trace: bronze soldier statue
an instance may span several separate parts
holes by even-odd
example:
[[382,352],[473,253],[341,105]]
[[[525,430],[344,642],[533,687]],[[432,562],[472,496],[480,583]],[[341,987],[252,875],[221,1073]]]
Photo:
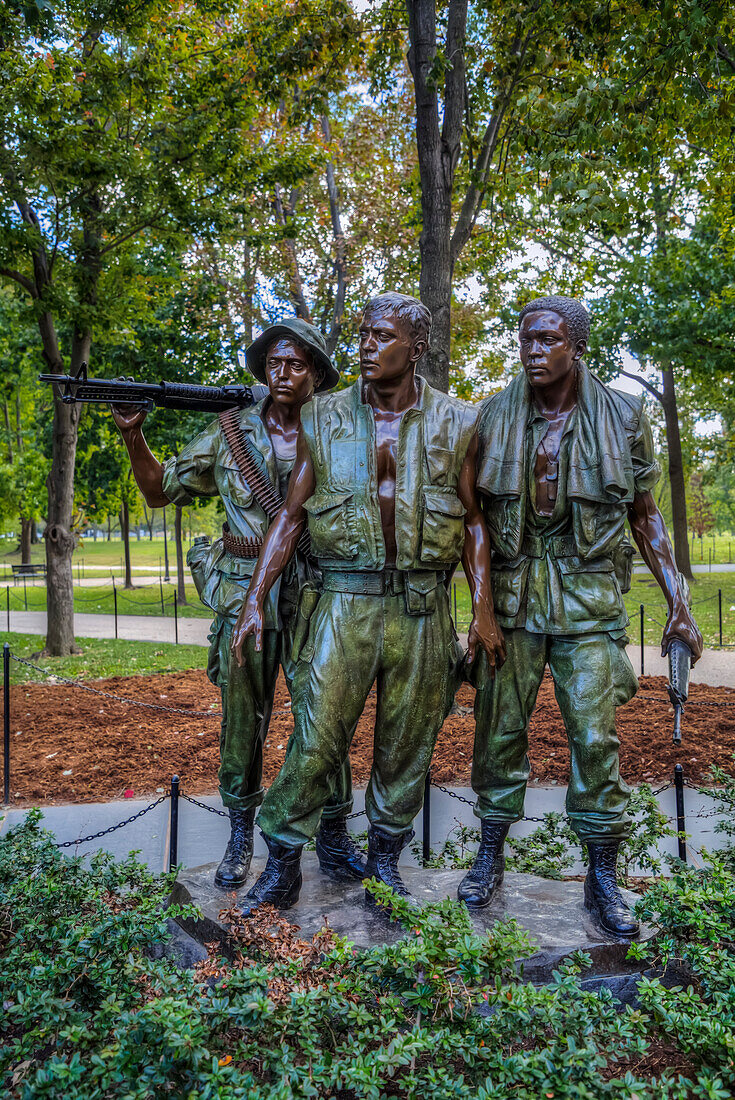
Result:
[[[305,580],[316,581],[301,553],[273,589],[263,607],[264,626],[261,646],[245,645],[238,665],[231,658],[231,639],[235,621],[244,601],[269,522],[256,481],[284,497],[295,458],[300,408],[316,391],[330,390],[339,377],[328,355],[322,335],[313,326],[293,318],[268,328],[246,351],[250,373],[268,386],[269,395],[252,407],[237,411],[229,428],[220,418],[189,442],[179,455],[161,464],[150,451],[141,429],[146,414],[133,406],[113,407],[113,414],[127,446],[136,480],[149,506],[186,505],[196,496],[221,498],[227,518],[222,535],[211,547],[193,547],[188,557],[203,603],[214,611],[207,674],[222,692],[219,785],[223,803],[229,810],[232,834],[214,880],[220,888],[235,889],[245,883],[252,855],[254,814],[264,795],[261,784],[263,752],[280,664],[290,691],[295,667],[291,653],[299,591]],[[335,877],[363,878],[365,864],[346,829],[346,816],[353,806],[349,761],[346,754],[335,766],[331,793],[316,843],[322,870]],[[234,456],[243,447],[259,467],[250,485]],[[225,432],[235,433],[229,442]]]
[[457,645],[450,614],[447,580],[461,558],[470,584],[474,611],[469,633],[469,658],[481,647],[491,668],[503,660],[503,648],[492,610],[488,538],[475,492],[477,442],[474,409],[431,388],[414,370],[428,347],[431,315],[418,300],[392,292],[373,299],[365,307],[359,335],[360,380],[340,393],[317,397],[302,408],[297,458],[284,508],[269,530],[232,642],[239,661],[253,638],[260,649],[267,595],[291,557],[307,519],[312,546],[323,573],[323,592],[312,616],[294,680],[294,730],[283,767],[265,797],[258,819],[270,852],[266,868],[245,899],[244,914],[267,902],[287,909],[300,895],[300,851],[315,833],[334,787],[334,773],[347,753],[352,733],[373,683],[377,693],[373,764],[366,796],[369,844],[367,872],[403,895],[407,892],[398,872],[399,854],[412,835],[411,825],[422,804],[424,783],[437,735],[456,689]]
[[590,854],[584,902],[608,932],[632,936],[639,928],[615,883],[618,846],[629,835],[628,787],[620,776],[614,709],[633,697],[638,683],[625,649],[627,618],[622,595],[630,586],[632,547],[624,535],[626,517],[643,558],[667,597],[669,614],[662,641],[663,653],[675,637],[687,644],[696,660],[702,653],[702,638],[689,610],[687,584],[677,571],[666,527],[651,492],[659,474],[642,399],[610,389],[592,375],[582,361],[589,337],[590,317],[579,301],[561,296],[532,300],[520,313],[520,355],[524,369],[505,390],[483,402],[478,423],[479,449],[477,481],[493,549],[493,591],[498,621],[503,630],[508,659],[498,673],[477,663],[476,728],[472,778],[483,835],[476,860],[459,887],[459,896],[470,908],[486,907],[503,878],[504,843],[511,823],[522,817],[528,773],[528,725],[546,664],[550,669],[570,745],[571,765],[566,808],[571,824]]

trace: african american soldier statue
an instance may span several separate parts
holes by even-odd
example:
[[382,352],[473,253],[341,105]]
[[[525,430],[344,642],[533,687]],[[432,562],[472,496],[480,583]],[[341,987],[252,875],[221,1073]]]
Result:
[[323,591],[312,615],[294,679],[294,730],[283,767],[266,795],[258,819],[270,852],[265,870],[245,899],[244,915],[266,902],[286,909],[297,901],[301,884],[300,858],[304,845],[316,834],[323,811],[333,796],[335,772],[347,754],[352,733],[374,683],[377,692],[373,763],[365,801],[369,824],[367,875],[406,895],[398,870],[399,854],[412,836],[412,822],[422,806],[424,784],[436,738],[457,687],[457,642],[450,613],[447,580],[462,559],[472,595],[473,617],[469,632],[469,658],[482,649],[490,668],[503,661],[502,641],[493,615],[488,537],[476,495],[476,409],[433,389],[414,372],[429,343],[431,315],[417,299],[389,292],[367,303],[359,331],[360,380],[342,392],[318,397],[303,406],[296,461],[284,507],[269,530],[232,642],[239,661],[250,644],[263,646],[266,597],[291,558],[305,523],[323,575]]
[[[161,464],[150,451],[141,430],[146,413],[128,405],[112,409],[129,453],[136,481],[149,506],[188,505],[196,497],[220,497],[226,516],[222,536],[210,547],[192,546],[188,558],[202,600],[213,612],[207,675],[222,694],[219,783],[223,805],[229,809],[231,836],[214,881],[221,888],[236,889],[245,883],[252,855],[254,814],[262,799],[263,752],[280,665],[290,691],[295,668],[292,651],[301,588],[313,591],[318,577],[300,552],[262,603],[262,632],[257,650],[251,639],[241,650],[237,664],[231,658],[231,638],[270,522],[264,506],[275,493],[278,506],[284,498],[295,459],[300,409],[317,391],[329,390],[339,378],[320,332],[302,320],[290,319],[268,328],[246,351],[249,371],[268,387],[268,396],[252,407],[223,414],[184,447],[180,454]],[[346,830],[346,816],[353,806],[349,762],[346,752],[336,766],[316,843],[321,869],[334,877],[363,878],[366,865]],[[254,467],[254,474],[243,474],[243,460]]]
[[505,840],[511,823],[522,818],[528,773],[528,725],[546,665],[550,670],[569,743],[571,762],[566,807],[570,823],[589,854],[584,903],[606,931],[622,936],[634,936],[639,927],[616,885],[618,847],[629,834],[628,787],[620,776],[615,711],[637,692],[637,680],[625,650],[628,620],[622,597],[630,585],[632,547],[625,535],[626,518],[642,557],[666,596],[669,611],[661,651],[680,638],[698,659],[703,641],[689,609],[687,584],[677,570],[666,528],[651,492],[660,474],[642,399],[605,387],[582,362],[590,331],[589,315],[579,301],[562,296],[532,300],[520,313],[520,355],[523,368],[506,389],[482,403],[478,424],[479,448],[477,483],[492,544],[494,606],[504,635],[507,660],[497,672],[478,661],[474,670],[476,728],[472,775],[482,838],[474,865],[460,885],[459,896],[471,909],[487,906],[503,878]]

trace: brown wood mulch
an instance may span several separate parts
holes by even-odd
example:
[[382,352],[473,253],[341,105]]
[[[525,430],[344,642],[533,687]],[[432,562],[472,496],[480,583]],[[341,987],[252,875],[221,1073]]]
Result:
[[[210,718],[143,708],[97,695],[69,685],[27,684],[11,688],[11,803],[20,804],[102,801],[121,798],[130,790],[138,798],[152,796],[177,773],[187,794],[214,792],[217,787],[219,693],[200,671],[118,678],[89,684],[102,691],[184,711],[216,711]],[[644,677],[637,697],[618,712],[622,775],[632,784],[670,780],[675,762],[681,763],[690,781],[704,780],[713,762],[732,772],[735,749],[735,689],[693,685],[683,724],[683,744],[678,748],[671,743],[672,713],[662,677]],[[440,733],[432,766],[432,779],[443,784],[469,786],[474,730],[473,689],[465,684],[457,695],[455,708]],[[568,782],[568,749],[549,676],[543,682],[530,730],[532,774],[539,782]],[[353,745],[351,759],[356,786],[367,782],[372,754],[371,736],[375,718],[374,691],[368,702]],[[293,721],[289,713],[273,717],[265,751],[265,783],[271,782],[282,762]],[[288,707],[288,696],[282,679],[278,684],[275,711]],[[705,702],[731,705],[708,707]]]

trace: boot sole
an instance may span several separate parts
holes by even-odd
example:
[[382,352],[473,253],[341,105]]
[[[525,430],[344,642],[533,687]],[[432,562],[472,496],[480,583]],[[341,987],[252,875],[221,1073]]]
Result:
[[227,890],[236,890],[244,886],[247,881],[248,876],[246,875],[241,878],[225,881],[224,881],[215,875],[214,884],[218,889]]
[[319,860],[320,872],[332,880],[340,882],[363,881],[367,877],[365,870],[358,872],[351,869],[341,864],[332,864]]
[[493,889],[486,900],[461,897],[458,890],[458,900],[465,905],[468,909],[479,910],[485,909],[490,905],[497,895],[504,881],[504,873],[502,873]]
[[638,935],[640,931],[640,927],[638,924],[634,929],[624,931],[612,927],[604,921],[598,905],[590,895],[585,881],[584,900],[584,909],[590,913],[602,930],[613,936],[623,939],[631,939]]

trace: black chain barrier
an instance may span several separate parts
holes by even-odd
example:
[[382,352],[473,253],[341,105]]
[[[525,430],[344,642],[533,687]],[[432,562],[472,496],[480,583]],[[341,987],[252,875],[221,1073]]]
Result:
[[[55,847],[61,849],[69,848],[94,841],[112,833],[138,820],[171,797],[171,794],[164,794],[128,818],[93,834],[67,841],[57,843]],[[223,818],[229,818],[229,812],[206,804],[180,791],[178,797],[207,812]],[[463,804],[473,807],[474,801],[463,796],[438,783],[431,783],[431,786]],[[702,810],[688,816],[700,819],[710,818],[723,814],[721,809]],[[520,821],[543,824],[546,818],[537,816],[524,816]],[[357,819],[366,815],[365,809],[346,815],[347,820]],[[670,782],[651,792],[657,796],[673,786]],[[685,786],[707,793],[688,780],[684,780]],[[667,817],[668,822],[676,822],[675,817]]]
[[170,797],[169,795],[163,795],[127,819],[98,832],[85,837],[56,844],[56,848],[67,848],[92,841],[100,838],[128,825],[143,816]]

